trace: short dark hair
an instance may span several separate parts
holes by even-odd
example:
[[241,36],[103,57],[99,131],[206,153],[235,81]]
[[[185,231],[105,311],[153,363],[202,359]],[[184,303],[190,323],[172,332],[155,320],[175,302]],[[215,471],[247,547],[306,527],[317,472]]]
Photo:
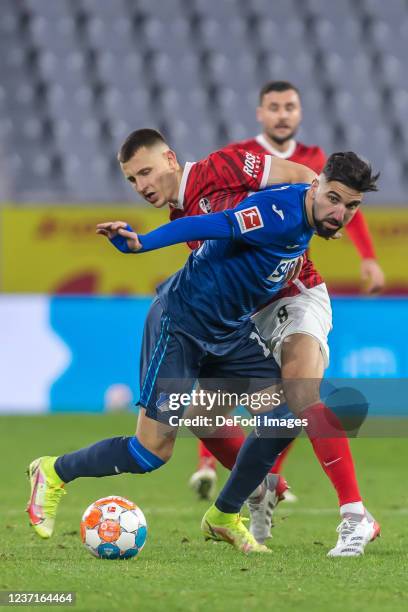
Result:
[[262,102],[263,97],[267,94],[271,92],[282,92],[290,90],[294,90],[300,98],[300,92],[298,88],[290,82],[281,80],[276,80],[274,81],[270,81],[264,84],[260,91],[259,98],[260,102]]
[[348,152],[337,152],[332,154],[327,160],[322,172],[327,181],[337,181],[359,192],[378,191],[376,183],[381,173],[373,174],[371,165],[366,161],[360,158],[356,153],[350,151]]
[[130,133],[120,148],[118,154],[118,159],[120,163],[125,163],[130,160],[137,151],[142,147],[150,147],[160,143],[166,144],[166,141],[161,133],[155,129],[143,128]]

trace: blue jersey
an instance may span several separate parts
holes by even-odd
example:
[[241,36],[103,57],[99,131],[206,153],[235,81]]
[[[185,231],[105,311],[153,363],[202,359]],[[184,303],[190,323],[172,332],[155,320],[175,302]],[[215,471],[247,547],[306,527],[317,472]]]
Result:
[[[244,335],[252,313],[283,287],[289,269],[306,250],[314,231],[307,219],[305,207],[305,196],[310,185],[297,184],[279,186],[258,192],[246,199],[234,209],[206,216],[209,222],[211,217],[218,218],[228,225],[229,231],[224,239],[208,240],[198,249],[191,254],[184,267],[160,285],[157,290],[162,306],[171,319],[186,333],[207,343],[212,350],[216,344],[227,342],[234,344]],[[193,223],[193,219],[183,219],[182,221]],[[205,222],[195,219],[196,224]]]

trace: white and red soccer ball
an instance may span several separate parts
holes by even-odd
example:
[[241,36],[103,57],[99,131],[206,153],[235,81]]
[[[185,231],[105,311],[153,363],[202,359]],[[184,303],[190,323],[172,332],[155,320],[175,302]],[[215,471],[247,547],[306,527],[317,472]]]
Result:
[[106,559],[126,559],[131,558],[139,554],[145,543],[147,535],[147,526],[145,517],[141,509],[132,502],[119,496],[110,496],[96,501],[89,506],[84,513],[81,522],[81,538],[86,548],[96,557]]

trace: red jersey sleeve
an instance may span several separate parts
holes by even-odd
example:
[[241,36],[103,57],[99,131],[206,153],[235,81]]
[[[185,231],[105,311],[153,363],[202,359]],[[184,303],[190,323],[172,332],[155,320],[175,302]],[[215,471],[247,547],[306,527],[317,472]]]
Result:
[[346,227],[346,231],[363,259],[376,257],[373,243],[366,220],[361,210],[357,210],[356,214],[351,221]]
[[266,187],[268,180],[270,171],[272,156],[268,154],[253,153],[247,150],[231,148],[217,151],[211,154],[205,161],[208,165],[208,172],[213,182],[214,190],[227,189],[230,191],[257,191]]

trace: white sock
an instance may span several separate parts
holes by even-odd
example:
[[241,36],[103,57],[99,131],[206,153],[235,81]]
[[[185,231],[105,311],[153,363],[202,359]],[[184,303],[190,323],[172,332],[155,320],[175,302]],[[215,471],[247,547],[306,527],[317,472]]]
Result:
[[360,500],[359,502],[355,502],[344,504],[340,507],[340,512],[341,516],[343,516],[347,513],[363,515],[365,514],[365,509],[363,504]]

